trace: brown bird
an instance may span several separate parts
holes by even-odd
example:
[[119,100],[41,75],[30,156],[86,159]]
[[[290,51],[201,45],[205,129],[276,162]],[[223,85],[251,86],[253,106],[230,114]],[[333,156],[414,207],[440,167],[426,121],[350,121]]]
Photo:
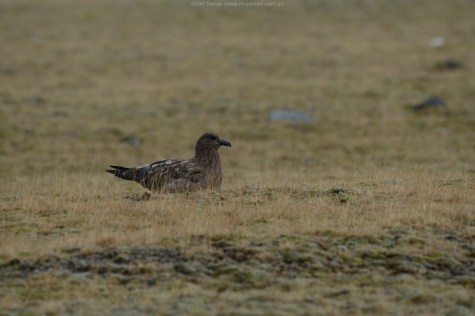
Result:
[[127,180],[135,181],[151,191],[168,193],[177,192],[190,192],[205,189],[219,189],[222,181],[222,167],[220,157],[218,153],[219,146],[226,146],[231,147],[231,143],[222,139],[217,135],[213,133],[204,133],[198,140],[195,147],[195,157],[186,160],[182,159],[166,159],[149,164],[133,168],[129,168],[117,166],[109,166],[116,170],[105,170],[113,174],[117,177]]

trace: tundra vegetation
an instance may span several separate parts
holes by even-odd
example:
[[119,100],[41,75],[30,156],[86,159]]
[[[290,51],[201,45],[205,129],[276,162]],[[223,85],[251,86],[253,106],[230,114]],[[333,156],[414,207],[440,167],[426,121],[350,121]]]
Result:
[[[191,1],[115,0],[0,0],[0,315],[186,315],[372,315],[473,315],[475,311],[475,79],[474,72],[475,48],[474,1],[465,0],[376,1],[330,0],[285,2],[283,7],[195,7]],[[211,130],[234,145],[219,152],[225,169],[222,190],[150,196],[139,184],[118,180],[104,171],[111,164],[134,167],[166,158],[191,158],[197,137]],[[301,122],[269,120],[272,110],[295,110],[312,118]],[[439,105],[412,107],[435,95]]]

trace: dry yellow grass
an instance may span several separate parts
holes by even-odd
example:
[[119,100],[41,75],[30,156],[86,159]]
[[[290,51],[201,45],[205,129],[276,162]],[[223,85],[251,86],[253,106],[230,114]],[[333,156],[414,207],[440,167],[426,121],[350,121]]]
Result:
[[[474,288],[475,214],[474,210],[475,102],[473,1],[299,1],[276,8],[196,8],[188,1],[120,1],[0,0],[0,241],[0,312],[43,314],[243,314],[257,312],[272,314],[469,314],[475,312]],[[219,151],[225,168],[222,191],[144,197],[141,185],[116,179],[103,171],[111,164],[134,166],[172,157],[191,158],[196,137],[209,130],[232,142],[233,148]],[[288,108],[315,116],[313,123],[269,122],[270,111]],[[447,100],[447,107],[414,113],[409,106],[435,94]],[[465,64],[462,69],[442,71],[435,66],[451,58]],[[431,47],[428,41],[439,35],[447,41],[440,47]],[[130,136],[140,140],[139,146],[123,141]],[[179,249],[177,254],[162,254],[161,249]]]
[[[13,182],[8,189],[2,191],[2,233],[4,237],[0,241],[3,255],[13,257],[21,252],[36,255],[51,253],[71,245],[88,245],[111,246],[159,244],[165,237],[181,238],[185,246],[191,236],[198,235],[212,236],[222,234],[233,234],[259,238],[283,234],[312,233],[328,230],[351,235],[378,235],[389,227],[404,225],[419,227],[434,225],[440,229],[455,230],[468,235],[474,235],[475,215],[473,211],[473,179],[463,177],[444,179],[435,178],[422,174],[408,176],[402,179],[396,175],[373,176],[372,181],[340,182],[340,186],[303,175],[300,183],[275,178],[258,180],[251,185],[234,189],[224,189],[220,192],[199,192],[191,194],[156,195],[149,199],[142,199],[141,195],[122,191],[128,183],[86,172],[82,174],[66,175],[35,176],[27,186]],[[138,185],[130,184],[130,188],[137,189]],[[335,190],[344,189],[341,193]]]

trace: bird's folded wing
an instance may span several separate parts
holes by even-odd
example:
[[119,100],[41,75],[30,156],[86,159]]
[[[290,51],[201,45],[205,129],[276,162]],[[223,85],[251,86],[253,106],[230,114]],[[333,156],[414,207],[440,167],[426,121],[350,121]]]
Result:
[[193,190],[196,186],[200,186],[204,179],[204,174],[199,165],[191,159],[189,160],[175,160],[168,159],[151,164],[150,173],[150,179],[151,183],[160,183],[160,185],[164,191],[184,191]]
[[168,159],[151,164],[148,170],[150,179],[154,181],[167,182],[174,180],[183,179],[194,182],[198,182],[202,180],[202,171],[200,165],[192,159],[188,160]]

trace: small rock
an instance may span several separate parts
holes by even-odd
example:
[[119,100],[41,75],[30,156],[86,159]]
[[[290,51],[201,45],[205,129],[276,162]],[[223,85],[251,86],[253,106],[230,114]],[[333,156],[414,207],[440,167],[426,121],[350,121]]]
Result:
[[313,116],[303,113],[291,110],[273,110],[269,115],[269,120],[272,121],[284,121],[303,122],[307,122],[314,121],[314,120]]
[[419,103],[412,106],[412,110],[417,111],[428,108],[442,108],[446,107],[446,103],[445,100],[440,97],[436,96],[433,96]]
[[435,37],[430,40],[430,46],[433,47],[439,47],[444,45],[445,44],[445,40],[444,38],[439,36],[440,37]]
[[129,136],[122,138],[121,142],[133,145],[140,145],[140,143],[141,143],[139,139],[133,136]]
[[157,284],[157,280],[154,278],[153,278],[149,280],[148,279],[147,284],[149,286],[153,286]]
[[75,271],[76,265],[73,260],[68,260],[67,264],[66,266],[68,270]]
[[429,263],[425,263],[424,266],[426,269],[431,270],[436,270],[436,267],[433,265]]
[[288,277],[291,279],[293,279],[297,277],[297,274],[294,270],[290,269],[289,269],[288,273]]
[[92,267],[86,260],[82,259],[81,259],[74,262],[75,266],[75,271],[78,272],[85,272],[90,271]]
[[463,68],[463,64],[462,63],[455,60],[449,59],[446,60],[441,62],[440,62],[435,65],[435,69],[439,71],[448,71],[461,69]]

